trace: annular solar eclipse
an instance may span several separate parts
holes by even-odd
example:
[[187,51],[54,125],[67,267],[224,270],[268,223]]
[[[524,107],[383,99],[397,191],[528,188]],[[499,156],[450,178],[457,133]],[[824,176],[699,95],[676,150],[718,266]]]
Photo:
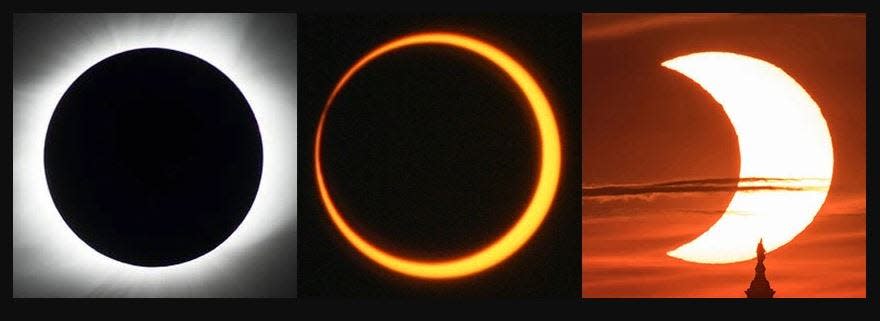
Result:
[[[560,176],[561,158],[561,149],[558,129],[551,105],[538,83],[526,69],[512,57],[500,49],[484,41],[462,34],[439,32],[427,32],[408,35],[390,41],[370,51],[349,68],[335,86],[325,104],[317,127],[314,150],[315,176],[322,202],[334,225],[346,240],[361,253],[373,261],[388,269],[414,277],[433,279],[446,279],[466,276],[480,272],[500,263],[520,249],[538,229],[546,216],[555,196]],[[530,202],[516,223],[493,243],[474,252],[461,257],[440,261],[416,260],[391,253],[370,242],[351,227],[335,204],[331,195],[331,187],[326,184],[323,173],[326,169],[322,168],[321,157],[322,134],[327,113],[333,104],[334,99],[352,76],[372,61],[391,52],[417,46],[448,46],[479,56],[500,69],[513,80],[530,105],[540,134],[541,152],[541,161],[539,178]]]
[[67,224],[80,238],[97,251],[116,260],[140,266],[165,266],[185,262],[209,252],[225,240],[240,224],[254,201],[262,172],[262,145],[257,123],[246,99],[231,80],[215,67],[192,55],[168,49],[145,48],[127,51],[109,57],[91,67],[76,79],[60,100],[52,117],[46,137],[45,152],[46,177],[54,203]]

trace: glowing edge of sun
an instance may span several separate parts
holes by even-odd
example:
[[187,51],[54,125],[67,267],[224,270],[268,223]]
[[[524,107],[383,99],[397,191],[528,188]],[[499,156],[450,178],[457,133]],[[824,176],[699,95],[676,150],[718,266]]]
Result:
[[[739,177],[766,177],[784,178],[773,183],[784,188],[794,188],[800,190],[737,191],[720,219],[699,237],[668,252],[669,256],[693,263],[716,264],[735,263],[754,259],[756,245],[761,238],[768,253],[790,242],[812,222],[826,200],[833,173],[833,147],[826,121],[818,105],[797,81],[780,68],[766,61],[744,55],[726,52],[697,52],[665,61],[660,65],[685,75],[703,88],[721,105],[732,124],[737,136],[741,159]],[[742,181],[737,186],[747,186],[754,182]]]
[[[361,58],[344,74],[331,93],[321,115],[316,134],[314,157],[316,178],[322,201],[334,224],[346,239],[361,253],[384,267],[410,276],[433,279],[455,278],[474,274],[489,268],[508,258],[525,244],[540,226],[547,214],[555,195],[560,174],[561,160],[561,149],[556,121],[547,98],[536,81],[524,67],[504,52],[489,44],[471,37],[452,33],[419,33],[398,38],[378,47]],[[337,94],[354,74],[371,61],[390,51],[417,45],[445,45],[467,50],[490,61],[502,69],[519,87],[531,106],[539,129],[541,140],[541,165],[540,176],[532,199],[520,218],[504,235],[491,244],[463,257],[440,261],[423,261],[409,259],[391,254],[372,244],[357,233],[344,219],[334,203],[326,186],[321,167],[321,137],[327,113]]]

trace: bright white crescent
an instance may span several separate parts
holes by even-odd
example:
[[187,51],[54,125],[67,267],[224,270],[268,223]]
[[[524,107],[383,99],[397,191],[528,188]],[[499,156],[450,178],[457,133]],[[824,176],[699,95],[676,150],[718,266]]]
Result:
[[722,217],[701,236],[666,254],[690,262],[719,264],[746,261],[756,257],[755,247],[761,237],[768,253],[788,243],[811,223],[826,199],[833,171],[833,147],[827,124],[818,106],[805,90],[791,77],[779,68],[763,60],[733,53],[717,52],[700,52],[679,57],[663,62],[662,66],[676,71],[690,78],[704,88],[723,108],[730,120],[738,137],[740,156],[740,178],[774,178],[766,181],[740,181],[739,187],[772,185],[779,189],[741,189],[736,192]]

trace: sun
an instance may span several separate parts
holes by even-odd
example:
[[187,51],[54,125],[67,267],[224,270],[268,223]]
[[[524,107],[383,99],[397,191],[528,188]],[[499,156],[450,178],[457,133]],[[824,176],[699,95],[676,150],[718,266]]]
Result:
[[797,81],[778,67],[766,61],[734,53],[718,52],[700,52],[662,62],[663,66],[682,73],[704,88],[722,107],[732,123],[738,139],[741,164],[739,177],[759,179],[739,182],[739,187],[747,187],[751,184],[771,184],[773,189],[756,191],[740,190],[735,194],[723,216],[707,232],[667,254],[673,257],[699,263],[735,263],[755,258],[755,246],[761,238],[768,253],[788,243],[811,223],[826,199],[833,173],[833,147],[827,124],[818,105]]
[[[434,279],[443,279],[461,277],[480,272],[498,264],[512,255],[526,243],[540,226],[546,216],[555,196],[560,175],[561,159],[561,148],[557,124],[550,104],[538,83],[524,67],[503,51],[483,41],[468,36],[452,33],[433,32],[408,35],[388,42],[369,52],[348,69],[333,89],[324,107],[317,129],[314,152],[315,176],[323,204],[335,226],[348,242],[364,255],[385,268],[414,277]],[[486,59],[505,72],[516,84],[531,106],[541,136],[541,167],[538,182],[529,204],[515,224],[498,239],[489,245],[463,257],[442,261],[426,261],[409,259],[390,253],[371,243],[358,234],[346,221],[334,203],[324,179],[321,161],[321,142],[326,116],[336,96],[352,76],[370,62],[389,52],[409,47],[426,45],[439,45],[462,49]]]

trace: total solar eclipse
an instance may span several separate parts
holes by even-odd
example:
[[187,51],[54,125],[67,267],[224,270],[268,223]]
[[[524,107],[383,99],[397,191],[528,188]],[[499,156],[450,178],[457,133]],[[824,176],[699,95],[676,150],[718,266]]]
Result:
[[195,56],[168,49],[147,48],[127,51],[109,57],[91,67],[76,79],[61,98],[51,119],[45,140],[44,159],[48,187],[55,205],[64,220],[80,239],[99,252],[118,261],[141,266],[166,266],[189,261],[211,251],[228,238],[245,218],[256,196],[261,177],[263,159],[260,132],[254,115],[246,99],[233,82],[217,68]]

